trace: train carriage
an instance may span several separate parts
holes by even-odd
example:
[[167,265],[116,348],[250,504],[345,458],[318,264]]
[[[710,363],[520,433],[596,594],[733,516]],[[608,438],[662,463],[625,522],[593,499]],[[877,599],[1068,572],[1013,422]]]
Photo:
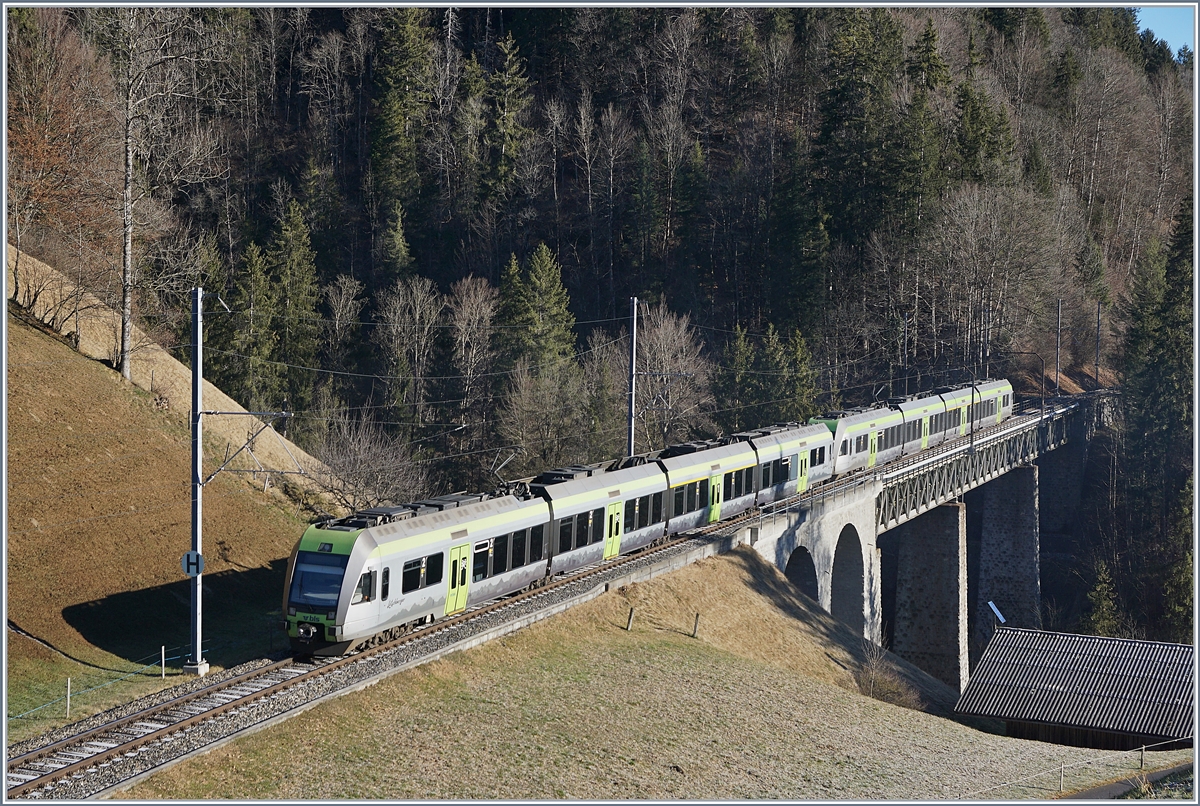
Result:
[[802,425],[798,423],[791,423],[749,433],[746,438],[755,449],[759,465],[754,475],[757,492],[756,504],[760,506],[806,491],[809,485],[831,477],[833,465],[832,449],[833,439],[829,429],[821,425]]
[[530,486],[531,490],[549,501],[552,556],[550,574],[564,573],[585,565],[635,550],[664,535],[666,523],[665,504],[666,480],[660,468],[653,462],[606,471],[603,466],[581,466],[561,469],[542,474]]
[[935,430],[936,418],[946,413],[945,403],[940,397],[936,396],[914,396],[907,398],[893,398],[888,401],[889,406],[901,412],[904,421],[902,455],[909,455],[941,443],[945,437],[944,432]]
[[900,457],[903,452],[902,432],[904,419],[900,412],[889,408],[872,408],[827,414],[813,420],[827,426],[832,433],[835,454],[833,471],[835,475],[873,467]]
[[697,528],[743,512],[753,506],[755,495],[753,474],[758,462],[755,452],[750,443],[738,442],[723,445],[713,442],[693,442],[669,447],[657,459],[666,475],[668,490],[667,501],[668,519],[667,534],[675,534]]

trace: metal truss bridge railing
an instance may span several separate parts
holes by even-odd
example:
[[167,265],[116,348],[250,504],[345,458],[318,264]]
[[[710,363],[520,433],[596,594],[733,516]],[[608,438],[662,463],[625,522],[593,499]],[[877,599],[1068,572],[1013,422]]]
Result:
[[883,532],[992,480],[1016,467],[1029,464],[1043,454],[1069,442],[1071,438],[1086,439],[1085,433],[1072,427],[1095,402],[1089,398],[1053,402],[1044,410],[1034,409],[1004,423],[955,440],[944,449],[930,456],[922,456],[889,465],[877,475],[883,486],[876,500],[877,528]]

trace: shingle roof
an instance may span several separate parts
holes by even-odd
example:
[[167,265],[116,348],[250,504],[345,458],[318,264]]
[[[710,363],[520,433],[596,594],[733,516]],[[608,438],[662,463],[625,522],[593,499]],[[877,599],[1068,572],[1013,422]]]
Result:
[[1193,736],[1194,647],[1186,645],[1080,635],[1001,627],[991,640],[954,708],[963,714],[1175,739]]

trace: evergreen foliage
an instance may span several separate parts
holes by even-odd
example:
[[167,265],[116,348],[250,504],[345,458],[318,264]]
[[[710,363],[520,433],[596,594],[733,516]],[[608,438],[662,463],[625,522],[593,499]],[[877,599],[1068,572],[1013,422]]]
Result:
[[[1126,458],[1079,557],[1104,559],[1121,611],[1148,635],[1183,635],[1177,602],[1186,583],[1180,500],[1191,476],[1191,244],[1181,204],[1192,184],[1193,56],[1139,31],[1134,10],[1121,8],[751,8],[263,8],[8,10],[8,239],[159,332],[182,336],[188,287],[201,280],[235,308],[209,316],[211,377],[252,407],[298,411],[291,435],[314,448],[323,421],[344,437],[385,432],[389,447],[414,441],[430,460],[420,482],[457,489],[494,480],[502,446],[521,444],[523,461],[594,458],[623,442],[624,361],[616,342],[629,296],[663,301],[652,318],[667,332],[659,363],[693,361],[687,402],[643,418],[642,444],[803,418],[810,406],[865,405],[902,358],[921,389],[980,376],[986,355],[1051,352],[1058,298],[1064,299],[1064,343],[1077,358],[1094,344],[1094,300],[1104,300],[1103,367],[1122,356]],[[581,431],[555,444],[511,439],[547,422]],[[456,284],[472,275],[487,287],[456,308]],[[1019,378],[1017,360],[991,358],[989,372]],[[135,91],[120,68],[136,61],[146,69]],[[169,38],[170,66],[156,58],[154,31]],[[371,424],[343,409],[387,409]],[[682,389],[654,381],[652,401]],[[722,360],[710,378],[707,365],[723,340]],[[455,319],[441,316],[445,291]],[[1086,609],[1082,590],[1069,611]]]

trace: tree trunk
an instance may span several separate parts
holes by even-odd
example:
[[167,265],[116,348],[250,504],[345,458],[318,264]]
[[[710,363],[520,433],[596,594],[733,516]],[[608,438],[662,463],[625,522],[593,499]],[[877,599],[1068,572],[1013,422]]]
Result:
[[[133,139],[132,135],[133,113],[131,94],[127,93],[125,111],[125,135],[124,139],[125,159],[123,190],[123,236],[122,259],[122,290],[120,364],[121,375],[127,380],[131,380],[132,318],[132,253],[133,209],[132,187],[134,179],[133,168]],[[129,80],[126,86],[132,86]]]

